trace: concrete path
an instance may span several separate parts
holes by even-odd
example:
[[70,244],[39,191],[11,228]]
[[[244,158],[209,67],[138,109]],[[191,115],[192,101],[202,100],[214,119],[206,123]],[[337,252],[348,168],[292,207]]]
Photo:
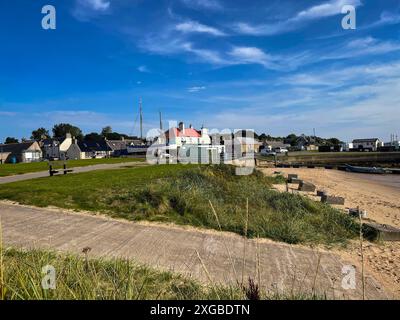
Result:
[[[148,165],[147,162],[123,162],[125,163],[105,164],[92,165],[88,166],[67,168],[73,170],[73,172],[67,174],[81,173],[97,170],[101,170],[116,169],[127,167],[132,167],[143,166]],[[39,172],[35,172],[18,175],[7,176],[5,177],[0,177],[0,184],[10,183],[13,182],[45,177],[49,177],[49,171],[41,171]]]
[[[26,248],[41,248],[80,254],[84,247],[92,248],[90,255],[94,257],[118,257],[129,258],[143,264],[188,275],[207,283],[211,280],[214,283],[234,283],[241,280],[242,270],[244,270],[244,279],[251,277],[257,281],[260,277],[262,288],[271,291],[290,291],[293,287],[294,292],[312,290],[314,282],[317,292],[326,294],[330,298],[360,299],[362,295],[361,284],[358,268],[356,274],[356,290],[343,290],[342,285],[342,266],[352,264],[341,260],[339,256],[328,252],[315,251],[308,248],[277,243],[266,240],[245,240],[237,235],[197,229],[146,223],[135,223],[86,214],[68,212],[60,209],[48,209],[29,207],[0,202],[0,216],[2,224],[4,243],[11,246]],[[366,280],[366,293],[368,299],[384,299],[389,297],[375,280],[367,275]],[[246,242],[245,267],[243,268],[244,244]]]

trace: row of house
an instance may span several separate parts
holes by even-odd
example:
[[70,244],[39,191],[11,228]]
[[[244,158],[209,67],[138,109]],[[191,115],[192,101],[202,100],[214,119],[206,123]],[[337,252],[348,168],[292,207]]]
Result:
[[[217,158],[226,155],[236,158],[249,153],[258,153],[285,152],[289,150],[302,150],[326,152],[331,151],[393,151],[400,150],[400,141],[392,141],[388,143],[384,143],[377,138],[365,139],[356,139],[351,143],[347,143],[336,147],[322,146],[318,147],[312,137],[301,136],[297,138],[295,148],[285,141],[268,141],[260,142],[253,138],[245,137],[225,138],[218,135],[210,134],[206,128],[196,130],[191,124],[187,129],[182,121],[178,127],[167,130],[153,141],[153,145],[158,146],[159,152],[168,154],[174,152],[185,151],[189,154],[195,149],[192,153],[197,155],[207,153]],[[7,144],[0,144],[0,163],[34,162],[45,159],[54,160],[64,160],[102,158],[134,155],[139,156],[146,155],[149,145],[145,144],[140,140],[130,139],[94,141],[78,141],[68,133],[63,140],[51,139],[45,139],[41,141],[26,141],[21,143]]]
[[142,145],[140,140],[127,139],[117,140],[91,141],[77,141],[71,134],[67,134],[65,138],[61,140],[55,139],[46,139],[39,141],[25,141],[20,143],[4,144],[0,144],[0,163],[38,162],[44,159],[53,160],[71,160],[115,157],[127,155],[146,155],[146,147]]

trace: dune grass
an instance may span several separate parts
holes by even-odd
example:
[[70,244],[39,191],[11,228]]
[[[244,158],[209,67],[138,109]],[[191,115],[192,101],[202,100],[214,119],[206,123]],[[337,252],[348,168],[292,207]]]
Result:
[[[45,171],[49,169],[49,165],[47,161],[41,161],[43,162],[23,163],[12,164],[8,163],[4,164],[0,164],[0,177],[8,176],[41,171]],[[88,166],[92,165],[101,164],[111,164],[129,162],[141,162],[145,160],[141,158],[105,158],[103,159],[96,159],[74,160],[70,160],[66,161],[67,166],[68,168]],[[61,168],[65,161],[52,161],[53,169]]]
[[257,171],[248,176],[236,176],[234,167],[226,165],[210,166],[186,165],[162,165],[130,169],[101,171],[18,182],[0,186],[0,199],[9,199],[24,204],[39,206],[51,205],[70,209],[94,211],[129,220],[144,220],[168,222],[207,228],[220,229],[210,206],[210,200],[218,214],[222,230],[243,234],[247,199],[249,204],[249,216],[246,237],[263,237],[294,244],[298,243],[315,244],[336,244],[345,245],[348,239],[358,237],[358,224],[354,219],[327,205],[315,202],[299,195],[287,193],[280,193],[271,189],[272,182],[277,182]]
[[[3,253],[4,287],[4,300],[64,300],[68,299],[79,300],[134,300],[157,299],[172,299],[176,300],[195,299],[244,299],[244,294],[237,288],[232,288],[216,286],[211,288],[185,277],[167,272],[159,271],[136,264],[128,260],[115,259],[111,260],[97,259],[88,259],[74,255],[62,255],[51,252],[34,250],[26,251],[21,251],[13,249],[8,249]],[[53,266],[55,271],[55,289],[43,289],[42,280],[46,274],[41,271],[44,266]]]
[[[165,272],[140,265],[131,260],[115,259],[102,259],[90,258],[90,253],[80,255],[62,254],[49,251],[37,250],[18,250],[10,248],[0,250],[1,258],[2,281],[0,281],[0,300],[251,300],[317,300],[326,299],[325,295],[318,295],[311,292],[306,293],[296,292],[280,292],[276,290],[262,290],[250,278],[248,284],[242,286],[238,284],[229,286],[217,285],[218,284],[207,285],[186,277],[169,272]],[[54,267],[55,275],[55,282],[50,282],[54,287],[45,289],[41,285],[46,274],[43,268],[47,266]]]

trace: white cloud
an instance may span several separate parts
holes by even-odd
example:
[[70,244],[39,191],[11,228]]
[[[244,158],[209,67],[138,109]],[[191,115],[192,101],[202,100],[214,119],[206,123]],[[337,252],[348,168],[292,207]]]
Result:
[[146,67],[148,66],[142,65],[138,67],[137,70],[142,73],[150,73],[150,70]]
[[367,37],[363,38],[358,38],[341,45],[338,49],[332,48],[329,53],[324,54],[320,54],[320,60],[327,60],[344,59],[353,58],[361,56],[376,55],[385,54],[393,52],[400,50],[400,42],[396,41],[384,41],[376,39],[372,37]]
[[110,2],[105,0],[77,0],[83,5],[89,7],[94,10],[99,11],[104,11],[110,8]]
[[357,0],[331,0],[331,1],[318,5],[309,8],[298,13],[292,20],[298,21],[305,20],[310,20],[322,18],[336,15],[341,14],[342,7],[346,5],[351,5],[356,7],[361,5],[361,1]]
[[111,2],[106,0],[75,0],[75,6],[72,11],[72,15],[77,19],[81,21],[86,21],[99,15],[106,14],[109,10],[111,6]]
[[344,5],[352,5],[356,7],[360,6],[361,4],[360,0],[332,0],[309,8],[301,11],[289,19],[268,24],[252,25],[248,23],[241,22],[233,25],[233,29],[238,33],[252,35],[274,35],[294,30],[306,23],[310,21],[341,14],[341,10]]
[[234,63],[239,64],[260,64],[267,68],[272,69],[280,69],[279,65],[275,62],[278,58],[267,54],[259,48],[255,47],[234,47],[228,54],[234,58]]
[[176,25],[176,30],[186,33],[205,33],[210,34],[216,36],[225,36],[225,33],[213,27],[208,26],[203,24],[201,24],[195,21],[187,21]]
[[191,93],[195,93],[206,89],[206,87],[204,86],[194,86],[187,89],[187,91]]

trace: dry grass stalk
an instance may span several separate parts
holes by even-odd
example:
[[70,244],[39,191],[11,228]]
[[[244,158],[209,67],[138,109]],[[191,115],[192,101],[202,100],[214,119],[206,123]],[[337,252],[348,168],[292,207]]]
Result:
[[261,280],[260,263],[259,246],[259,235],[257,235],[256,246],[256,263],[257,269],[256,276],[257,274],[258,284],[260,288],[261,286]]
[[362,297],[364,301],[365,299],[365,285],[364,266],[364,262],[363,243],[363,234],[362,230],[363,226],[362,215],[359,209],[358,209],[360,224],[360,244],[361,262],[361,271],[362,289]]
[[205,264],[200,255],[198,251],[196,249],[196,253],[198,258],[207,277],[210,284],[214,290],[216,295],[217,295],[218,299],[220,299],[220,297],[218,293],[215,289],[213,285],[214,284],[212,280],[211,276],[208,270],[205,265]]
[[318,258],[316,271],[313,282],[312,292],[313,296],[315,296],[316,284],[317,277],[319,272],[320,263],[321,259],[321,253],[318,253]]
[[[224,240],[223,243],[228,254],[232,268],[233,269],[236,281],[238,281],[237,273],[236,270],[232,257],[231,253],[228,247],[225,242]],[[212,204],[212,203],[209,199],[209,203],[215,217],[218,224],[219,229],[221,232],[223,231],[219,220],[218,215]]]
[[5,294],[6,292],[4,278],[4,274],[3,255],[3,241],[2,228],[1,217],[0,220],[0,300],[5,300]]
[[249,211],[249,202],[247,197],[246,202],[246,217],[244,231],[244,237],[243,252],[242,271],[241,285],[243,286],[244,280],[245,263],[246,251],[247,237],[248,229]]

